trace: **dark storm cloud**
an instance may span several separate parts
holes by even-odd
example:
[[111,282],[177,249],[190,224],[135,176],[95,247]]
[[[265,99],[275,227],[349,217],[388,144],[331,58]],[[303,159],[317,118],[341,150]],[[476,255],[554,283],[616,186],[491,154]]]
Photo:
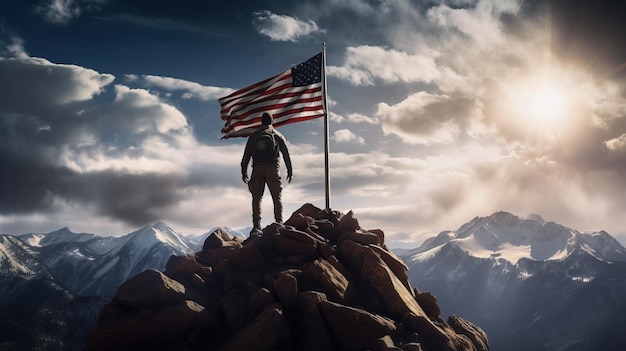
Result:
[[0,74],[2,81],[0,88],[1,110],[18,112],[24,114],[40,114],[45,117],[44,112],[51,106],[57,107],[71,102],[89,100],[93,95],[99,93],[103,87],[113,81],[113,75],[101,74],[95,71],[72,65],[55,65],[44,59],[34,58],[0,58]]
[[134,225],[143,225],[161,218],[166,209],[181,199],[180,190],[185,187],[185,179],[180,176],[154,173],[132,174],[111,171],[80,173],[65,167],[52,164],[44,158],[44,151],[41,155],[31,150],[16,150],[6,143],[0,143],[0,160],[2,160],[4,170],[0,174],[0,212],[4,214],[23,214],[36,212],[54,213],[57,200],[81,206],[93,207],[97,213],[124,221]]
[[183,193],[194,186],[209,186],[207,178],[193,179],[193,185],[184,173],[162,168],[158,160],[147,166],[141,166],[136,163],[151,161],[150,156],[168,147],[176,147],[181,143],[192,143],[185,118],[177,109],[162,102],[146,90],[134,89],[119,85],[112,87],[113,95],[96,99],[113,80],[113,76],[77,66],[55,64],[43,59],[23,57],[19,58],[0,58],[0,140],[0,214],[54,213],[66,205],[88,208],[99,214],[135,225],[141,225],[162,218],[165,212],[183,198]]

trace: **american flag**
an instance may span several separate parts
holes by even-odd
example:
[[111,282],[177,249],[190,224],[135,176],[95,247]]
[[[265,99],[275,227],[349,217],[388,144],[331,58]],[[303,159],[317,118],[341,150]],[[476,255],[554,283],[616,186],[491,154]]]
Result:
[[319,118],[324,116],[324,97],[322,77],[323,52],[284,72],[255,84],[239,90],[225,97],[219,99],[221,107],[220,116],[225,123],[222,139],[234,137],[247,137],[261,126],[261,115],[266,111],[274,117],[273,124],[276,127],[287,124]]

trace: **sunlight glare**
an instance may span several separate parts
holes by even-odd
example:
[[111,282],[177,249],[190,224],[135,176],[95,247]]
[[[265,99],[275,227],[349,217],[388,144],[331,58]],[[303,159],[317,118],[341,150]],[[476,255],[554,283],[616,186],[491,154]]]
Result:
[[535,90],[528,92],[528,100],[527,111],[534,122],[546,124],[546,127],[561,120],[565,112],[566,105],[564,96],[562,92],[554,86],[550,85],[546,85]]

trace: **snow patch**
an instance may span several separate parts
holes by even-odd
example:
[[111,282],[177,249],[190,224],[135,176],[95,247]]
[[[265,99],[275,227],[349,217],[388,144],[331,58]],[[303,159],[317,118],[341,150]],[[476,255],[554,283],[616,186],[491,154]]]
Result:
[[41,242],[45,235],[41,234],[33,234],[32,237],[28,238],[26,241],[27,244],[33,247],[39,247],[41,246]]
[[443,245],[441,245],[427,251],[413,255],[410,259],[411,262],[424,262],[429,260],[433,258],[442,249]]

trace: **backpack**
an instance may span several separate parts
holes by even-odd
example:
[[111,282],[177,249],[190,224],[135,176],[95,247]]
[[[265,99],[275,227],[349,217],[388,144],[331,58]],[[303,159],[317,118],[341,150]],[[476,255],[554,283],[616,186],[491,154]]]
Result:
[[273,132],[265,130],[257,135],[254,140],[252,144],[252,148],[251,153],[255,163],[266,164],[271,164],[276,163],[278,155],[279,148],[277,143]]

